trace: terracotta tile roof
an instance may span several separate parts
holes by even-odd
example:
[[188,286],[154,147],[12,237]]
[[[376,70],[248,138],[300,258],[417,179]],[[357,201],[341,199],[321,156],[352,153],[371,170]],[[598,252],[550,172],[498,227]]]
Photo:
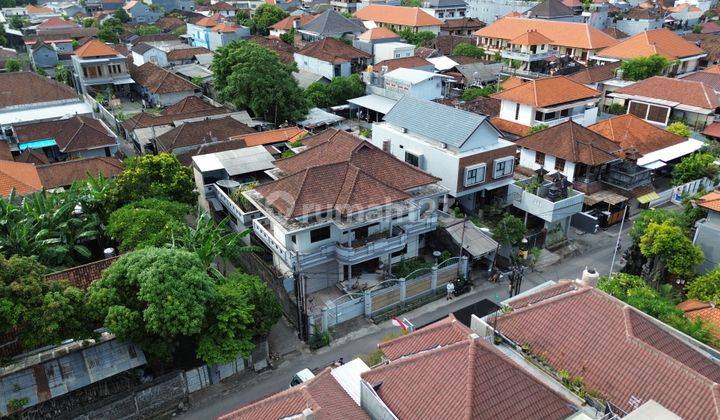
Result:
[[227,112],[227,109],[223,107],[218,108],[198,97],[199,96],[189,96],[174,104],[166,108],[162,111],[162,115],[178,115],[206,111],[210,111],[219,109]]
[[418,7],[409,7],[375,4],[371,4],[355,12],[353,16],[364,21],[371,21],[395,25],[414,27],[441,26],[444,22],[429,14]]
[[450,99],[438,100],[437,102],[467,111],[492,117],[498,116],[500,112],[501,101],[493,98],[485,97],[481,96],[469,101],[464,101],[457,99]]
[[701,71],[704,72],[715,74],[720,74],[720,65],[713,65]]
[[249,420],[289,418],[300,414],[307,408],[311,409],[316,420],[348,419],[369,420],[368,416],[353,400],[331,374],[331,369],[327,368],[308,381],[232,412],[219,417],[218,420]]
[[475,28],[480,29],[486,26],[486,23],[476,18],[464,17],[465,18],[453,19],[449,19],[445,21],[441,27],[441,29],[446,30],[471,29]]
[[309,44],[297,52],[298,54],[316,58],[320,60],[336,64],[348,62],[354,59],[371,58],[370,54],[346,44],[343,42],[333,38],[326,38]]
[[704,71],[699,71],[701,72],[696,72],[683,77],[681,78],[685,80],[697,81],[702,83],[706,85],[716,92],[720,92],[720,73],[715,73]]
[[707,55],[706,59],[710,62],[717,62],[720,58],[720,34],[701,34],[689,33],[682,36],[682,38],[693,43],[705,52]]
[[368,40],[391,39],[400,38],[400,36],[394,32],[386,28],[382,27],[375,27],[377,28],[372,28],[364,32],[358,36],[358,39],[364,40],[368,41]]
[[7,197],[14,188],[18,195],[26,195],[38,191],[42,189],[42,185],[34,164],[15,162],[4,160],[0,160],[0,196]]
[[211,28],[212,33],[213,32],[220,33],[233,33],[240,29],[240,26],[227,23],[221,23]]
[[514,38],[510,40],[510,44],[523,45],[534,45],[551,44],[552,40],[538,32],[537,30],[531,29],[526,32],[521,34]]
[[641,404],[651,399],[656,401],[682,418],[702,420],[717,419],[720,414],[720,365],[679,336],[676,331],[597,289],[578,286],[578,290],[567,292],[512,311],[498,317],[496,324],[499,331],[517,343],[528,344],[534,353],[545,355],[550,365],[557,369],[564,369],[574,376],[582,377],[585,387],[601,395],[616,406],[627,412],[633,410],[635,400]]
[[164,33],[158,34],[143,35],[133,39],[132,44],[135,44],[143,42],[173,41],[179,40],[178,36],[172,34]]
[[36,14],[49,13],[53,13],[53,10],[47,7],[36,6],[31,4],[26,5],[26,10],[28,14]]
[[556,76],[539,79],[531,80],[516,87],[499,92],[490,96],[502,100],[507,100],[536,107],[545,107],[600,97],[601,93],[596,90],[571,80],[563,76]]
[[565,76],[569,79],[578,83],[587,85],[614,79],[616,70],[620,65],[619,61],[615,63],[608,63],[604,65],[596,65],[591,67],[587,67],[575,73]]
[[615,154],[620,148],[615,143],[596,133],[572,121],[567,122],[551,127],[525,137],[516,141],[516,145],[561,158],[570,162],[583,163],[589,166],[597,166],[617,159]]
[[189,147],[198,146],[204,143],[209,143],[221,141],[226,141],[230,138],[245,134],[255,133],[255,130],[229,116],[215,119],[208,119],[192,122],[186,122],[157,137],[157,144],[160,151],[171,151],[178,149]]
[[119,159],[107,157],[95,157],[90,158],[71,160],[43,165],[38,165],[36,169],[44,189],[52,189],[71,185],[73,182],[86,179],[89,173],[93,178],[101,174],[108,179],[116,176],[122,171],[123,167],[122,163]]
[[701,197],[698,201],[698,205],[704,208],[715,211],[720,212],[720,192],[717,191],[713,191]]
[[292,142],[301,139],[309,133],[305,129],[298,127],[289,127],[287,128],[283,128],[261,132],[238,136],[237,139],[243,139],[247,147],[277,143],[282,142]]
[[415,49],[415,56],[425,58],[429,58],[434,56],[439,52],[433,48],[425,47],[419,47]]
[[80,27],[75,22],[56,17],[48,18],[36,27],[40,28],[59,27],[65,26],[76,27]]
[[193,23],[194,25],[204,27],[211,28],[219,24],[218,23],[218,22],[208,17],[203,17]]
[[167,60],[172,61],[187,60],[192,58],[197,55],[208,54],[212,54],[212,52],[206,48],[202,47],[194,47],[190,48],[178,48],[170,50],[167,54]]
[[21,153],[15,160],[16,162],[31,163],[37,165],[46,164],[50,163],[48,157],[41,151],[34,149],[27,149]]
[[719,26],[717,22],[709,21],[702,24],[702,28],[701,33],[704,34],[711,34],[720,33],[720,24]]
[[0,73],[0,109],[11,106],[67,100],[79,98],[77,93],[70,87],[32,72],[11,72],[9,73]]
[[446,318],[419,329],[411,333],[380,344],[378,346],[389,360],[394,360],[421,352],[467,340],[473,331],[459,321],[451,314]]
[[189,109],[184,112],[180,109],[175,107],[184,101],[182,101],[164,110],[160,115],[156,115],[144,112],[134,115],[122,123],[124,129],[130,131],[139,128],[144,128],[171,124],[175,121],[215,115],[229,113],[230,111],[224,107],[214,107],[210,104],[210,108],[205,109],[201,108],[194,108],[195,105],[186,107]]
[[102,276],[102,272],[120,257],[116,256],[71,268],[65,270],[52,273],[45,276],[45,279],[52,281],[63,280],[67,281],[74,286],[84,289],[88,288],[94,281],[99,280]]
[[155,22],[154,25],[159,27],[162,31],[171,31],[180,27],[186,26],[186,23],[181,19],[174,17],[162,17]]
[[13,161],[14,159],[12,153],[11,154],[9,143],[6,141],[0,141],[0,160],[4,160]]
[[717,308],[714,303],[708,303],[695,300],[687,300],[677,305],[678,308],[685,312],[685,316],[693,320],[698,319],[702,320],[704,324],[710,331],[717,341],[720,342],[720,308]]
[[638,82],[628,86],[618,89],[615,93],[620,94],[653,98],[706,109],[714,109],[719,106],[718,96],[712,90],[702,83],[694,81],[664,77],[660,76],[656,76]]
[[377,394],[392,412],[400,419],[431,419],[435,420],[458,419],[565,419],[578,410],[572,403],[553,391],[493,346],[483,339],[468,340],[463,341],[396,360],[362,374],[362,378],[376,389]]
[[459,44],[464,43],[468,43],[475,46],[476,40],[472,37],[467,36],[449,35],[439,35],[428,42],[427,46],[434,49],[438,51],[443,55],[451,55],[455,47]]
[[294,63],[293,53],[295,49],[292,45],[286,43],[276,38],[271,38],[254,35],[247,40],[276,52],[283,63],[290,64]]
[[529,133],[530,127],[525,125],[510,121],[502,119],[498,117],[492,117],[491,122],[496,128],[503,132],[511,134],[517,136],[525,136]]
[[616,39],[594,27],[588,24],[540,19],[530,19],[514,17],[504,17],[494,22],[486,27],[475,32],[474,36],[503,39],[509,41],[530,30],[535,30],[551,40],[553,45],[587,49],[599,49],[617,44]]
[[706,136],[717,138],[720,138],[720,123],[716,122],[713,122],[713,123],[709,125],[703,130],[702,134]]
[[665,28],[662,28],[653,30],[641,32],[631,37],[621,41],[615,45],[601,50],[597,55],[603,57],[622,59],[629,59],[648,56],[657,54],[671,60],[704,54],[704,51],[692,43],[686,40]]
[[616,28],[605,28],[607,29],[603,29],[603,32],[607,34],[616,39],[620,40],[628,37],[629,35],[622,31]]
[[82,46],[75,50],[75,55],[82,58],[105,57],[109,57],[121,55],[118,52],[108,45],[96,39],[92,39],[84,44]]
[[433,64],[424,58],[412,56],[413,57],[407,57],[394,59],[384,60],[373,65],[374,72],[380,72],[384,66],[387,66],[387,72],[400,68],[409,68],[411,69],[421,67],[426,67],[430,66],[434,69]]
[[505,90],[511,89],[525,83],[525,80],[522,79],[516,76],[512,76],[501,82],[501,87],[504,91]]
[[306,24],[313,20],[317,16],[313,15],[305,15],[295,16],[291,15],[277,22],[270,27],[273,29],[280,30],[284,30],[288,31],[294,28],[294,22],[299,20],[299,26],[301,27]]
[[[257,188],[257,192],[266,198],[270,204],[287,217],[293,218],[306,214],[333,209],[344,214],[411,198],[405,190],[434,183],[439,179],[397,159],[367,142],[344,131],[327,130],[314,139],[310,138],[304,142],[309,148],[293,157],[276,160],[275,164],[286,176]],[[291,202],[287,202],[286,197],[292,197]]]
[[15,133],[20,144],[47,139],[54,139],[61,152],[68,153],[89,150],[99,148],[116,146],[117,142],[113,134],[99,120],[83,116],[76,116],[66,119],[40,122],[13,126]]
[[686,139],[647,122],[631,114],[625,114],[604,120],[588,127],[591,130],[616,143],[618,147],[624,150],[634,149],[643,155],[677,144],[684,142]]
[[174,73],[160,67],[151,62],[147,62],[139,67],[133,67],[130,71],[130,75],[136,83],[148,89],[151,93],[162,94],[184,92],[193,92],[200,89],[199,87]]

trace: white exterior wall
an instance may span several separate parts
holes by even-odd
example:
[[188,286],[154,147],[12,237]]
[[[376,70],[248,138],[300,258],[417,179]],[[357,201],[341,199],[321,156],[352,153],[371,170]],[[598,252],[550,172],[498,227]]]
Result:
[[[539,169],[541,165],[535,163],[536,151],[525,148],[521,148],[519,165],[523,167],[535,170]],[[567,177],[568,181],[573,181],[575,168],[574,162],[566,161],[562,174]],[[550,173],[555,173],[555,156],[549,155],[546,154],[543,167]]]
[[[299,69],[308,71],[315,74],[319,75],[331,80],[335,77],[333,64],[316,58],[295,53],[294,57]],[[351,73],[351,67],[349,62],[347,63],[341,63],[341,69],[340,76],[349,76]]]
[[513,12],[518,12],[523,13],[539,4],[539,1],[507,0],[465,0],[468,6],[466,16],[477,18],[489,25],[501,17]]
[[196,93],[192,91],[183,91],[185,92],[180,92],[164,94],[159,95],[155,94],[152,94],[152,97],[156,104],[165,107],[173,105],[179,102],[187,97],[196,95]]
[[140,54],[134,51],[132,53],[133,62],[135,66],[140,66],[148,62],[152,62],[161,67],[167,67],[168,63],[166,53],[157,49],[153,48],[144,53],[145,54]]
[[632,36],[645,31],[661,28],[663,23],[662,20],[643,20],[621,19],[616,22],[616,28],[621,31],[624,32],[630,36]]
[[517,104],[514,102],[503,100],[501,103],[499,118],[510,121],[529,126],[534,125],[535,109],[528,105],[521,104],[517,120],[515,117]]
[[374,45],[374,63],[386,60],[393,59],[410,57],[414,56],[415,46],[411,44],[400,43],[403,45],[398,45],[399,43],[379,43]]

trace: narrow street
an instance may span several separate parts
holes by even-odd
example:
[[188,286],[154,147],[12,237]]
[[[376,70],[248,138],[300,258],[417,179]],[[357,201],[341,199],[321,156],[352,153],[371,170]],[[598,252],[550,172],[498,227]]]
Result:
[[[389,320],[380,324],[363,328],[332,342],[330,346],[313,353],[306,350],[286,359],[277,369],[263,372],[259,374],[247,373],[212,386],[191,395],[189,409],[176,417],[186,419],[208,419],[217,417],[243,405],[288,388],[291,377],[298,371],[304,368],[316,369],[326,366],[341,357],[350,360],[360,355],[372,352],[385,336],[398,330]],[[585,267],[594,267],[603,275],[608,273],[619,229],[619,224],[605,231],[601,231],[593,235],[577,235],[571,228],[570,237],[578,248],[577,252],[564,258],[559,262],[538,272],[526,273],[522,286],[523,292],[547,281],[578,278]],[[508,283],[495,284],[483,282],[471,292],[449,302],[443,299],[435,301],[415,310],[402,315],[409,320],[417,327],[421,327],[446,316],[450,313],[479,300],[486,298],[498,303],[508,297]],[[628,246],[627,232],[632,223],[625,222],[621,242],[623,246]]]

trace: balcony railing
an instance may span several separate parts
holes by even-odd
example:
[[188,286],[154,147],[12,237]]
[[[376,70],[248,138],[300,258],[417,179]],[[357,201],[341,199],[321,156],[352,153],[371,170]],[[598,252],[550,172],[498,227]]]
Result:
[[567,197],[563,198],[552,199],[544,192],[539,192],[546,187],[541,187],[532,192],[532,186],[534,179],[531,178],[518,181],[508,186],[508,199],[514,206],[549,222],[554,222],[565,218],[581,211],[584,199],[584,194],[570,188],[567,189]]
[[651,170],[639,166],[631,162],[623,161],[608,167],[607,171],[601,175],[601,181],[607,184],[629,191],[639,187],[645,186],[651,183]]
[[219,187],[215,184],[212,184],[211,187],[214,195],[225,209],[229,213],[230,213],[237,222],[238,228],[246,228],[250,227],[253,220],[263,215],[259,210],[245,211],[237,204]]
[[570,115],[549,120],[534,120],[533,125],[545,124],[551,127],[571,120],[581,125],[586,126],[593,124],[597,121],[597,116],[598,108],[590,108],[582,112]]
[[558,54],[558,51],[555,50],[541,51],[533,53],[529,52],[524,52],[520,50],[514,50],[504,49],[500,51],[500,53],[502,58],[523,61],[537,61],[545,59],[554,54]]

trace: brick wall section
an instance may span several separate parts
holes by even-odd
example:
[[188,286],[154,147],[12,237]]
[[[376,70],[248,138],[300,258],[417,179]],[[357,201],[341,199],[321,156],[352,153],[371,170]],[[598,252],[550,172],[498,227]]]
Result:
[[101,278],[103,271],[120,257],[116,256],[79,266],[46,275],[45,278],[48,280],[67,280],[71,284],[79,288],[87,288],[95,281]]
[[[485,184],[501,180],[507,178],[512,178],[512,173],[505,177],[494,179],[492,177],[494,166],[494,161],[497,159],[510,156],[515,157],[517,149],[517,146],[511,145],[509,146],[478,154],[461,158],[459,163],[458,184],[457,190],[459,191],[476,188]],[[485,181],[482,183],[473,185],[469,187],[464,187],[464,178],[465,168],[480,163],[486,163],[486,172]]]

